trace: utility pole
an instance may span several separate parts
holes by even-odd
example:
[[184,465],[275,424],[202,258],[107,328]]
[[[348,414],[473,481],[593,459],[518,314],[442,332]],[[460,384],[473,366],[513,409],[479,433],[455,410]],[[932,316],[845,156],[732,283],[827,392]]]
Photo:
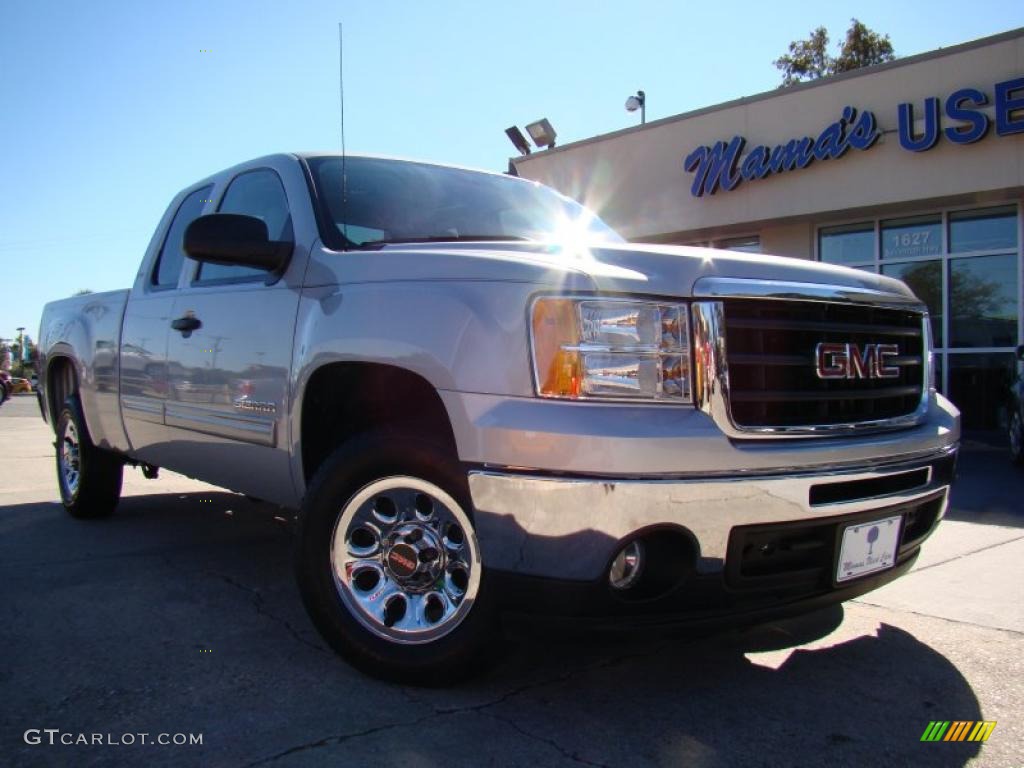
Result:
[[12,369],[13,367],[13,362],[16,362],[18,366],[18,373],[19,377],[24,377],[24,360],[25,356],[24,343],[24,334],[25,326],[15,328],[18,332],[18,361],[12,361]]
[[211,369],[216,370],[217,366],[217,359],[222,349],[221,341],[226,340],[230,340],[230,337],[222,336],[213,336],[214,342],[211,349],[212,357],[211,363],[210,365]]

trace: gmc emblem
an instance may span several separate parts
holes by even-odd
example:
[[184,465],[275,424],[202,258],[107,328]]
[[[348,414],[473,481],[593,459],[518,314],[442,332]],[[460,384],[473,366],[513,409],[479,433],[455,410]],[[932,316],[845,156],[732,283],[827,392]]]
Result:
[[850,343],[818,343],[815,352],[817,378],[823,379],[876,379],[899,378],[900,368],[887,364],[887,358],[896,357],[900,353],[896,344],[865,344],[862,351],[858,344]]

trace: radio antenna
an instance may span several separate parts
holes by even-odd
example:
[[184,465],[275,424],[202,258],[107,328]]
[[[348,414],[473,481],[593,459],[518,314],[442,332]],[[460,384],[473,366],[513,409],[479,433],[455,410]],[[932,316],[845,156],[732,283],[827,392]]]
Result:
[[343,235],[347,246],[349,242],[347,235],[347,217],[345,213],[347,205],[347,185],[346,162],[344,110],[343,59],[343,32],[342,23],[338,22],[339,40],[339,81],[340,103],[341,159],[342,189],[342,205],[343,219],[342,223]]

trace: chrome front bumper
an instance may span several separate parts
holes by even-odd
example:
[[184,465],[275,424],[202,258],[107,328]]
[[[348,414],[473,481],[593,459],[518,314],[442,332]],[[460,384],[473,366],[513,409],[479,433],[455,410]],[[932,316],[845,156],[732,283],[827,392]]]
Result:
[[[713,574],[723,570],[731,531],[735,526],[829,518],[914,502],[941,492],[943,499],[939,519],[947,511],[951,466],[957,449],[955,445],[895,462],[874,462],[855,467],[819,467],[779,474],[756,474],[668,479],[583,479],[481,470],[469,473],[469,483],[476,514],[475,523],[485,565],[493,569],[526,575],[569,580],[592,581],[603,577],[621,542],[637,532],[655,526],[679,527],[691,533],[699,547],[698,574]],[[874,479],[887,482],[854,485],[853,499],[812,504],[812,488]],[[884,492],[885,485],[917,470],[914,486],[897,492]]]

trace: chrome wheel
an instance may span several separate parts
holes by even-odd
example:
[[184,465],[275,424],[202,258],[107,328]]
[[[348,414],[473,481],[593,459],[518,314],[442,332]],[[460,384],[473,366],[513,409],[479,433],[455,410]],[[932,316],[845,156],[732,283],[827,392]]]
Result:
[[66,490],[70,497],[74,498],[78,492],[80,477],[80,443],[77,429],[73,421],[68,420],[66,424],[62,438],[59,445],[59,456],[60,466]]
[[470,611],[480,586],[481,566],[478,544],[467,514],[453,498],[436,485],[410,476],[384,478],[367,485],[352,497],[341,512],[333,532],[331,544],[331,565],[336,589],[344,604],[361,624],[377,636],[400,643],[413,644],[432,642],[454,630]]

